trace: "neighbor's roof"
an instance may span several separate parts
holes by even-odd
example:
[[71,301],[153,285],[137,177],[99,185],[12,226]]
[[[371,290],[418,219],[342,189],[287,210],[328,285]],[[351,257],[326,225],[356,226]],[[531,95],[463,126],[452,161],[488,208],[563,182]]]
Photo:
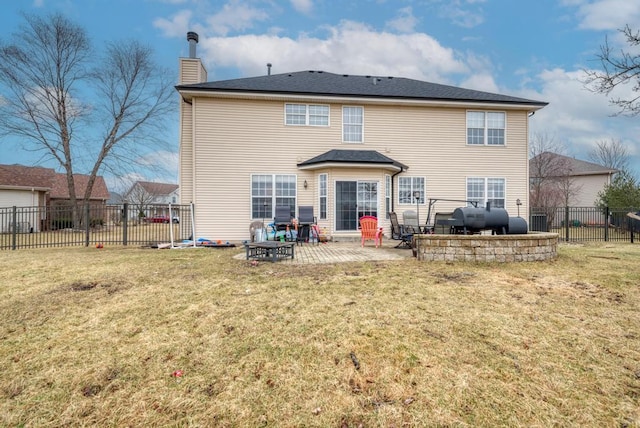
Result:
[[[66,178],[66,175],[62,173],[56,173],[54,169],[39,167],[32,167],[20,165],[0,165],[0,188],[25,189],[32,189],[40,191],[50,191],[50,197],[56,199],[68,199],[69,195]],[[100,176],[97,176],[92,191],[92,195],[91,199],[100,199],[105,200],[109,198],[109,193],[104,179]],[[89,175],[74,174],[74,178],[76,189],[76,197],[80,198],[84,197],[84,193],[88,183]]]
[[135,183],[140,185],[148,194],[159,196],[164,195],[168,195],[176,191],[180,187],[176,184],[139,181]]
[[[59,173],[54,176],[52,183],[52,187],[50,195],[52,199],[69,199],[69,194],[66,174]],[[102,176],[97,176],[94,182],[90,199],[95,200],[109,200],[110,195],[105,182]],[[76,198],[80,199],[83,198],[87,187],[90,176],[81,174],[74,174],[74,181]]]
[[20,165],[0,165],[0,188],[10,188],[21,189],[48,190],[51,188],[51,183],[56,173],[53,169],[40,167],[32,167]]
[[449,101],[459,102],[515,104],[541,108],[549,104],[544,102],[463,88],[398,77],[386,76],[388,77],[338,74],[321,71],[308,70],[297,72],[201,83],[175,86],[180,91],[220,91],[254,93],[271,93],[305,95],[340,96],[359,97]]
[[573,157],[566,156],[551,152],[544,152],[529,160],[530,165],[536,162],[540,159],[546,159],[546,161],[555,160],[563,162],[566,162],[566,167],[570,172],[570,176],[593,175],[609,175],[618,172],[618,170],[610,168],[594,163],[573,158]]
[[357,164],[364,166],[374,166],[381,167],[388,166],[390,169],[403,170],[409,169],[407,166],[388,157],[374,150],[345,150],[333,149],[308,160],[297,164],[300,169],[312,169],[329,164],[338,165],[342,164],[350,166]]

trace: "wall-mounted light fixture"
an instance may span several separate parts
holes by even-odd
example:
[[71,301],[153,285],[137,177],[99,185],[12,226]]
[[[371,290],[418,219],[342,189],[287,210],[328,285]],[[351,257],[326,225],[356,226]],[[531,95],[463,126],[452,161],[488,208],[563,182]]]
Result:
[[519,214],[520,207],[522,204],[521,200],[518,198],[516,201],[516,203],[518,211],[518,217],[520,217],[520,212]]
[[304,180],[303,186],[305,190],[309,187],[308,186],[307,180]]

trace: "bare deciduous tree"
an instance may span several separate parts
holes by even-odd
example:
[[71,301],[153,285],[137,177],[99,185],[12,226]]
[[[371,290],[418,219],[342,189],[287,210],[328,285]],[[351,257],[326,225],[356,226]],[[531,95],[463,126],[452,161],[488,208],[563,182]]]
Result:
[[629,166],[629,153],[626,146],[619,140],[612,139],[610,140],[604,140],[596,142],[596,147],[589,152],[589,159],[598,164],[611,169],[615,169],[621,171],[627,171]]
[[571,168],[571,160],[564,155],[565,151],[564,144],[545,134],[534,134],[530,140],[529,148],[530,162],[530,206],[547,216],[547,224],[553,224],[557,207],[569,206],[576,194],[581,190],[572,173]]
[[[605,44],[600,47],[600,54],[596,55],[602,65],[602,71],[585,70],[587,77],[585,81],[588,88],[596,92],[609,95],[617,86],[631,83],[633,92],[637,93],[640,89],[640,57],[636,48],[640,45],[640,32],[633,30],[627,25],[619,31],[624,35],[631,49],[627,51],[621,50],[619,52],[611,47],[607,39],[605,39]],[[610,102],[619,109],[618,114],[637,116],[640,112],[640,95],[624,99],[617,97],[611,98]]]
[[125,173],[124,164],[130,170],[135,168],[136,162],[146,150],[164,148],[167,143],[161,139],[165,116],[173,109],[172,97],[173,93],[171,73],[155,65],[151,50],[136,41],[109,44],[103,56],[95,55],[85,30],[60,14],[51,15],[46,18],[25,14],[21,31],[14,35],[13,43],[0,43],[0,128],[5,136],[18,137],[27,148],[39,152],[47,159],[54,159],[65,173],[72,206],[76,206],[76,192],[73,174],[77,172],[89,173],[90,178],[82,199],[89,202],[96,177],[103,169]]

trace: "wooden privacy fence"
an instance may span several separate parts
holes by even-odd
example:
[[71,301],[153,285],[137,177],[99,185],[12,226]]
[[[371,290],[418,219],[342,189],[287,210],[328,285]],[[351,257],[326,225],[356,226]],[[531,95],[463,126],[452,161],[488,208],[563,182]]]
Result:
[[28,207],[15,207],[0,208],[0,250],[45,247],[106,245],[154,245],[174,241],[178,242],[192,238],[193,224],[193,205],[150,204],[142,206],[127,203],[116,205],[101,205],[97,204],[78,206],[75,210],[68,206]]
[[620,241],[633,242],[638,239],[640,232],[640,221],[627,216],[628,213],[637,213],[640,208],[619,208],[615,209],[592,207],[546,207],[542,208],[531,208],[529,218],[529,230],[533,231],[550,232],[558,233],[560,240],[567,242],[590,241]]

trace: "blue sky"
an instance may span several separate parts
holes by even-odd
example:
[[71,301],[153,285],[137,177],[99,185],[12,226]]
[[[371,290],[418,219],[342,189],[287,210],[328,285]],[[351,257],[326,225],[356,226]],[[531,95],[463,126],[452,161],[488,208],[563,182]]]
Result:
[[[273,63],[273,74],[312,69],[341,73],[406,77],[545,101],[551,103],[531,119],[531,131],[564,142],[569,154],[588,161],[587,153],[596,142],[614,139],[623,141],[633,156],[632,168],[640,174],[640,118],[615,116],[606,96],[589,92],[582,83],[585,69],[599,68],[596,56],[606,37],[613,46],[628,49],[617,30],[627,25],[640,30],[640,1],[630,0],[270,0],[22,0],[0,4],[0,38],[6,39],[19,27],[21,11],[44,13],[58,11],[85,27],[97,47],[106,42],[135,37],[154,48],[158,62],[177,73],[177,58],[188,55],[187,30],[199,33],[198,53],[209,72],[209,81],[266,74],[266,63]],[[149,162],[160,162],[172,172],[161,177],[142,172],[130,175],[132,179],[177,181],[177,129],[174,125],[168,132],[167,140],[176,151],[148,154]],[[0,163],[42,164],[38,156],[20,149],[14,140],[0,140]],[[618,94],[624,97],[632,92],[630,86],[619,89]]]

